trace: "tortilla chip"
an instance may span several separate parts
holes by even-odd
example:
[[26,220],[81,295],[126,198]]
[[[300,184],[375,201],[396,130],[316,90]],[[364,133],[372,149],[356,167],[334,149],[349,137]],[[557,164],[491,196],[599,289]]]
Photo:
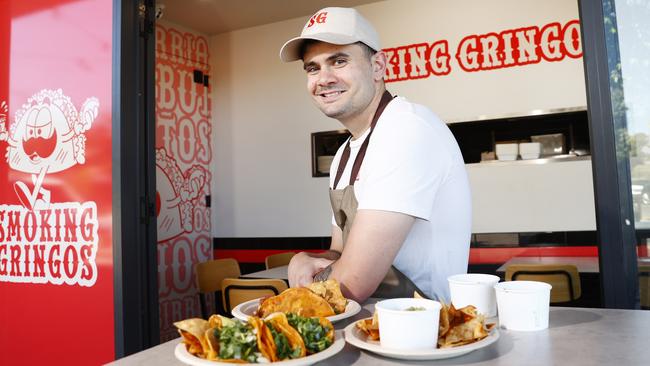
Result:
[[310,290],[306,288],[289,288],[278,295],[265,299],[261,302],[256,315],[263,318],[275,312],[294,313],[304,317],[325,317],[335,315],[334,311],[327,301]]
[[438,344],[442,348],[457,346],[475,342],[488,336],[488,333],[484,327],[484,319],[482,315],[467,322],[452,328],[444,338],[439,338]]
[[366,334],[368,340],[372,340],[377,341],[379,340],[379,331],[378,324],[373,326],[373,321],[374,317],[371,319],[363,319],[356,322],[356,327]]
[[439,329],[438,336],[440,337],[446,335],[450,328],[450,323],[449,308],[454,306],[452,305],[448,306],[443,302],[441,302],[442,308],[441,306],[439,321]]
[[490,331],[495,324],[485,325],[485,317],[477,312],[475,307],[471,305],[458,309],[454,309],[453,304],[447,309],[446,316],[449,320],[449,327],[448,331],[439,333],[438,345],[442,348],[453,347],[472,343],[480,340],[488,336]]
[[341,292],[340,287],[338,281],[332,279],[328,279],[330,280],[315,282],[309,285],[308,288],[318,295],[325,299],[330,305],[333,309],[336,314],[339,314],[345,312],[347,304],[347,300]]

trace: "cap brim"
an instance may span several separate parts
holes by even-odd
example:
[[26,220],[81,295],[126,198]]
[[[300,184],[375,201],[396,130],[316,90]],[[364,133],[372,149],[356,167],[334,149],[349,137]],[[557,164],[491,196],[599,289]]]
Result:
[[302,36],[294,38],[286,42],[282,47],[280,51],[280,59],[284,62],[290,62],[300,60],[302,55],[300,53],[302,44],[307,40],[314,40],[339,45],[344,45],[358,42],[358,40],[352,37],[344,35],[328,33],[319,33],[321,34],[306,36]]

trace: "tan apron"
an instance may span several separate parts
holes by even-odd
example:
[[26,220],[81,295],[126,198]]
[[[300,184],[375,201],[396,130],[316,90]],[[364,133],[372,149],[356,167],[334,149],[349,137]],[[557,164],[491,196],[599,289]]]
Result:
[[[331,205],[337,225],[342,229],[343,239],[343,245],[345,245],[357,211],[358,203],[354,191],[354,184],[364,158],[372,133],[377,122],[383,111],[392,98],[391,94],[386,90],[381,99],[378,107],[373,117],[368,135],[362,144],[355,159],[350,176],[349,185],[342,189],[330,189],[330,197]],[[375,292],[372,297],[386,298],[403,297],[413,297],[415,290],[421,295],[425,295],[409,278],[393,266],[391,266],[386,276]],[[333,187],[336,188],[348,162],[350,154],[350,142],[349,139],[340,160]]]

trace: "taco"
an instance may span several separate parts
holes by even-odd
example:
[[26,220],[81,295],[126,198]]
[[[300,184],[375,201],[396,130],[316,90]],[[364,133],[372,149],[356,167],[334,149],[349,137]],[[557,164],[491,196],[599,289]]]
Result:
[[268,362],[272,361],[268,357],[267,348],[262,346],[263,352],[260,348],[261,335],[257,335],[263,332],[258,322],[250,318],[248,323],[235,320],[228,324],[224,324],[222,328],[215,328],[214,334],[218,342],[218,360],[232,362],[248,362],[252,363],[259,362]]
[[265,358],[272,362],[278,361],[276,354],[274,339],[271,329],[258,317],[249,317],[248,322],[255,330],[255,332],[257,339],[257,345],[260,352]]
[[312,354],[322,351],[330,346],[334,341],[334,328],[332,324],[327,318],[321,317],[305,317],[292,313],[286,314],[289,325],[298,331],[305,345],[307,354]]
[[174,323],[180,334],[186,346],[186,348],[189,353],[203,358],[209,347],[204,333],[209,329],[209,324],[206,320],[198,318],[191,318]]
[[273,360],[272,345],[268,345],[268,339],[273,338],[270,332],[259,318],[251,317],[248,322],[242,322],[217,315],[212,315],[208,321],[197,318],[189,319],[174,323],[181,335],[189,353],[201,358],[223,362],[240,363],[269,362]]
[[256,315],[263,318],[275,312],[294,313],[301,316],[308,317],[325,317],[335,315],[331,305],[324,299],[309,289],[305,288],[290,288],[275,296],[262,299]]
[[267,327],[271,331],[274,345],[274,353],[278,360],[293,359],[303,357],[306,355],[306,348],[303,340],[299,332],[290,325],[285,314],[280,312],[276,312],[267,316],[264,320]]

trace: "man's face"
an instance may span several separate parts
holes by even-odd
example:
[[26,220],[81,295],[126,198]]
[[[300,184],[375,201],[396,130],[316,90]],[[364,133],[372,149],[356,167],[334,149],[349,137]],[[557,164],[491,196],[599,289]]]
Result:
[[321,42],[317,42],[308,46],[303,56],[304,68],[307,74],[307,87],[311,96],[320,110],[329,117],[341,120],[356,116],[365,110],[371,102],[375,94],[377,86],[374,79],[372,59],[359,44],[343,45],[337,45]]

